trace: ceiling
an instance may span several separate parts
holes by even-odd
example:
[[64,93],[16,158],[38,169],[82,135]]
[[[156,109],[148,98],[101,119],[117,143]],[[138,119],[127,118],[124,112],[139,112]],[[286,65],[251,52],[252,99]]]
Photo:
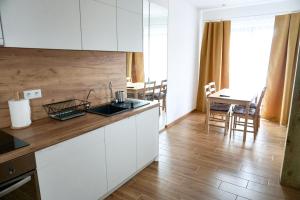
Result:
[[189,1],[193,4],[200,8],[206,9],[211,8],[228,7],[226,6],[230,7],[254,5],[266,3],[281,2],[287,2],[291,0],[187,0]]

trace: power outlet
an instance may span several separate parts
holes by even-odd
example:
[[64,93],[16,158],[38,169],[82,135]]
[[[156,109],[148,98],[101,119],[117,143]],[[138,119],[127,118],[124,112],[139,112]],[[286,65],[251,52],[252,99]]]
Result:
[[42,96],[42,94],[41,89],[38,89],[34,90],[29,90],[23,91],[24,97],[24,99],[32,99],[41,98]]

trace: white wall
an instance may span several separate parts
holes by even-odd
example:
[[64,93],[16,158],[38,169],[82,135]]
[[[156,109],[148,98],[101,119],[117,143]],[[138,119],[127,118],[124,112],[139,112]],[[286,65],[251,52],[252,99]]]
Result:
[[203,10],[203,19],[204,21],[223,20],[246,17],[258,16],[267,15],[275,15],[298,11],[300,12],[300,0],[288,0],[288,1],[263,4],[250,6],[242,7],[220,8]]
[[168,84],[167,107],[167,124],[169,124],[186,114],[195,109],[196,105],[196,98],[198,83],[198,55],[199,49],[198,24],[199,24],[197,8],[184,0],[169,0],[169,11],[168,34]]

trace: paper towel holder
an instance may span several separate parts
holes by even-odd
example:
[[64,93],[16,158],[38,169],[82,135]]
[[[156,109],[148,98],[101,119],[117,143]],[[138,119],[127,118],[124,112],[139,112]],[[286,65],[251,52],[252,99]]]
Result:
[[[11,124],[10,128],[15,130],[18,129],[22,129],[26,128],[30,126],[32,122],[31,119],[31,111],[30,104],[29,100],[20,98],[20,93],[18,90],[15,94],[15,98],[12,99],[8,101],[9,107],[9,111],[11,120]],[[23,111],[23,116],[19,114],[19,111]]]

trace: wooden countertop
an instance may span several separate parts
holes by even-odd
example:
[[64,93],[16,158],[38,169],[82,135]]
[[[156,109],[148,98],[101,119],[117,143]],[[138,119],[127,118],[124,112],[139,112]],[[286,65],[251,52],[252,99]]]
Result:
[[75,137],[99,128],[103,127],[112,123],[140,113],[160,105],[157,103],[149,103],[151,104],[126,112],[122,113],[109,117],[105,117],[100,115],[92,114],[88,113],[84,116],[65,121],[58,121],[53,119],[47,118],[43,119],[33,122],[31,126],[27,128],[19,130],[13,130],[9,128],[2,129],[6,132],[30,144],[31,145],[10,152],[6,153],[0,155],[0,163],[2,163],[19,157],[27,154],[32,153],[50,146],[64,141]]

